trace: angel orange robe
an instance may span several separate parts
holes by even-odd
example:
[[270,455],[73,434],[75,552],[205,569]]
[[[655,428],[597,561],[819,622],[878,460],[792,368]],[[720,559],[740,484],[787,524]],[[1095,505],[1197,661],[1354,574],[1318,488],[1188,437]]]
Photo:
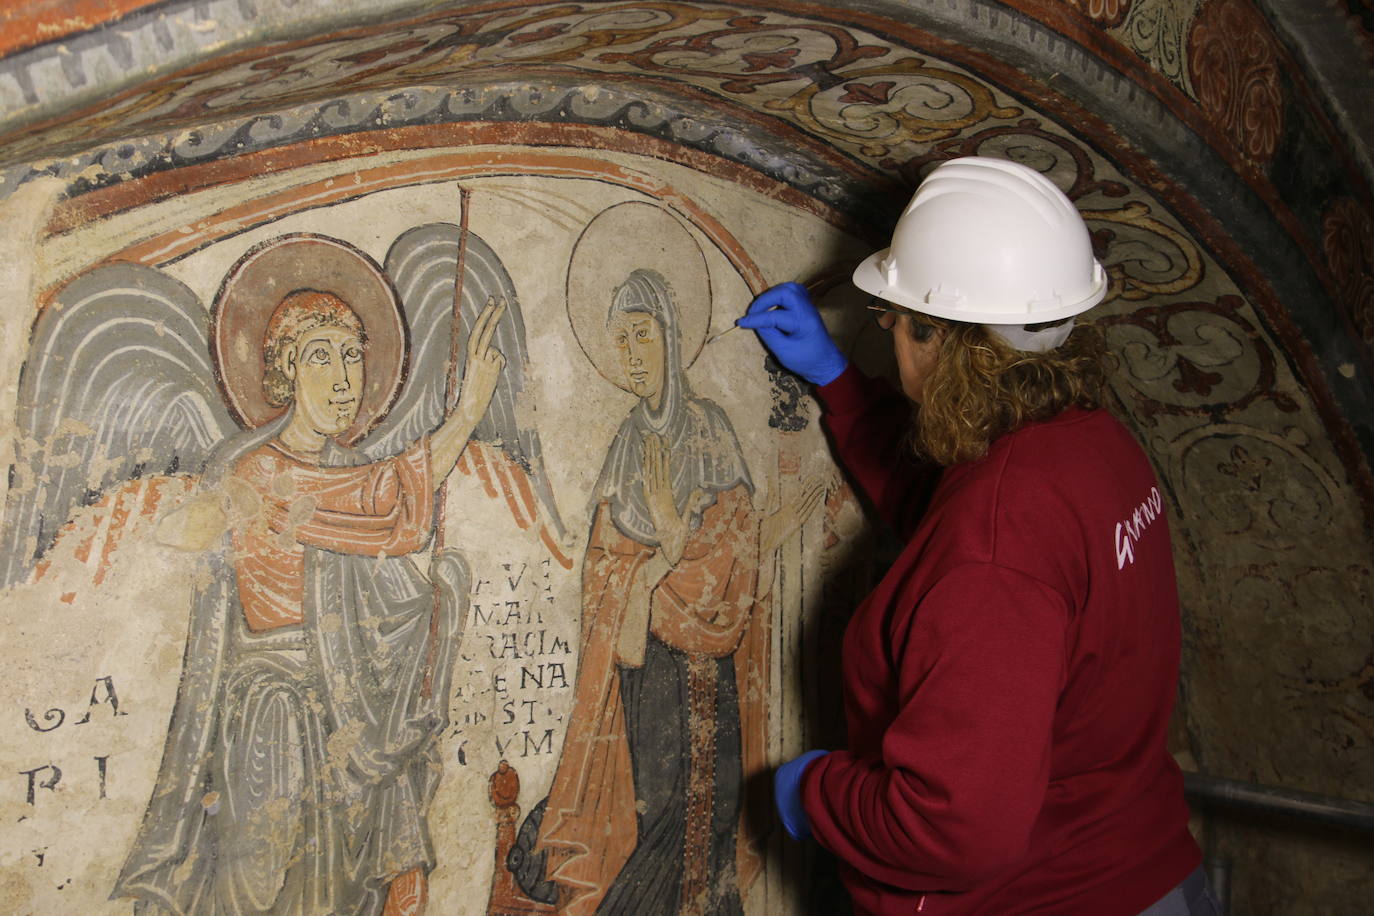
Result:
[[272,441],[243,456],[234,467],[233,478],[247,484],[258,503],[249,524],[234,527],[235,570],[241,601],[249,629],[258,632],[302,622],[304,546],[322,548],[337,553],[370,556],[397,556],[419,550],[429,538],[434,515],[427,439],[395,457],[354,467],[321,467],[287,450],[280,442]]

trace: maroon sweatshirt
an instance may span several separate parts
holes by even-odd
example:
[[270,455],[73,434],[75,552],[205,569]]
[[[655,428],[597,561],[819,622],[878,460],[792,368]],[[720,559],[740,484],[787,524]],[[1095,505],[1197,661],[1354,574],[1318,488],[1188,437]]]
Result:
[[818,759],[804,772],[801,795],[815,838],[844,862],[844,877],[859,912],[882,914],[1136,914],[1166,894],[1200,863],[1201,852],[1188,832],[1181,772],[1166,749],[1166,731],[1175,696],[1180,650],[1179,610],[1170,539],[1159,485],[1145,456],[1128,431],[1106,411],[1073,409],[999,438],[983,459],[943,469],[915,465],[904,442],[911,406],[884,381],[869,379],[852,368],[819,391],[838,459],[908,546],[847,626],[842,658],[849,748]]

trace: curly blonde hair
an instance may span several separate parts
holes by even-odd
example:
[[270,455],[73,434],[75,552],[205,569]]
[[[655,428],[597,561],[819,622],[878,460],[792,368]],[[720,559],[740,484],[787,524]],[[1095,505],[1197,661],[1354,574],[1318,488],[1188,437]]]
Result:
[[263,393],[266,400],[272,407],[284,407],[292,401],[294,394],[294,383],[285,374],[280,366],[281,356],[294,345],[302,335],[320,327],[330,326],[342,328],[357,335],[365,348],[367,340],[361,320],[348,304],[333,294],[310,289],[297,289],[284,297],[270,316],[264,335],[263,347],[264,361]]
[[1072,405],[1091,410],[1106,404],[1111,363],[1101,332],[1092,324],[1078,324],[1064,344],[1046,353],[1018,351],[982,325],[946,321],[923,315],[912,315],[905,333],[920,334],[919,324],[931,325],[942,336],[935,362],[924,382],[921,405],[916,412],[912,442],[917,453],[945,466],[982,458],[996,439],[1029,423],[1050,419]]

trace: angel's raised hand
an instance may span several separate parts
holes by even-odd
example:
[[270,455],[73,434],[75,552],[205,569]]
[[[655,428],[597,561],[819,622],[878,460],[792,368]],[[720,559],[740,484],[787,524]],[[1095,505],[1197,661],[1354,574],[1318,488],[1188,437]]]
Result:
[[504,297],[489,296],[485,306],[474,323],[467,345],[467,354],[469,358],[480,355],[490,348],[492,339],[508,304]]
[[458,409],[466,412],[474,418],[480,418],[486,411],[500,378],[501,371],[505,364],[504,356],[491,343],[501,317],[507,306],[506,299],[491,297],[474,325],[468,342],[467,355],[458,405]]

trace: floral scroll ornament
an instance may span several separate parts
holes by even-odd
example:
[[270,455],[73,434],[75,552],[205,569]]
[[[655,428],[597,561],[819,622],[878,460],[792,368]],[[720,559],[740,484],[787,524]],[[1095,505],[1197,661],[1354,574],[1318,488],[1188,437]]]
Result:
[[[1115,210],[1083,210],[1082,214],[1093,231],[1095,247],[1104,250],[1103,262],[1110,278],[1108,299],[1119,297],[1129,301],[1144,300],[1155,296],[1180,294],[1194,287],[1202,280],[1203,270],[1201,256],[1196,246],[1187,236],[1152,216],[1150,206],[1142,202],[1133,201]],[[1101,228],[1100,223],[1108,223],[1111,228]]]
[[862,43],[853,33],[836,27],[768,22],[761,16],[739,16],[728,21],[727,28],[691,35],[665,37],[633,53],[604,53],[596,59],[602,64],[632,64],[646,72],[655,72],[694,82],[709,82],[725,92],[737,95],[771,94],[762,107],[790,118],[808,132],[851,149],[858,142],[860,155],[877,158],[906,143],[927,143],[952,137],[987,118],[1010,118],[1021,114],[1020,109],[1000,106],[990,90],[967,75],[948,69],[933,67],[920,58],[897,56],[890,46]]
[[1021,115],[1021,109],[999,105],[991,90],[969,76],[947,69],[929,66],[919,58],[909,57],[878,66],[843,73],[844,82],[832,86],[812,81],[788,99],[769,101],[764,108],[791,113],[802,126],[834,142],[853,143],[856,138],[861,142],[860,153],[870,157],[881,157],[906,143],[929,143],[958,136],[962,131],[991,118],[1009,119]]
[[1070,0],[1071,4],[1079,9],[1090,19],[1104,27],[1118,26],[1125,17],[1133,0]]
[[1198,8],[1204,0],[1136,0],[1123,21],[1112,31],[1118,38],[1166,78],[1195,100],[1196,94],[1189,82],[1186,64],[1186,38]]
[[1220,422],[1191,429],[1173,441],[1176,486],[1185,514],[1231,537],[1243,537],[1260,549],[1281,555],[1290,554],[1333,524],[1333,510],[1343,491],[1337,480],[1310,452],[1311,438],[1299,427],[1271,429],[1238,422]]
[[601,64],[632,64],[636,69],[697,81],[707,81],[730,94],[747,95],[778,83],[824,81],[827,85],[842,81],[834,72],[858,61],[886,56],[893,50],[885,45],[862,45],[849,30],[829,26],[765,21],[762,16],[739,16],[729,19],[723,28],[692,34],[660,34],[660,38],[636,52],[600,54],[596,59]]
[[987,156],[1014,161],[1038,171],[1054,183],[1077,204],[1090,195],[1100,194],[1108,198],[1121,198],[1129,192],[1126,185],[1108,177],[1098,177],[1092,156],[1079,141],[1045,129],[1038,119],[1025,118],[1012,125],[991,126],[970,134],[938,142],[922,154],[902,162],[887,158],[879,164],[884,168],[898,172],[912,187],[916,186],[935,165],[951,159],[968,156]]
[[1244,0],[1210,0],[1201,9],[1191,31],[1188,55],[1190,76],[1203,112],[1237,147],[1243,156],[1259,167],[1267,165],[1276,150],[1282,127],[1282,95],[1279,84],[1279,66],[1276,44],[1262,15]]
[[1374,346],[1374,217],[1351,198],[1342,198],[1333,204],[1324,216],[1322,242],[1344,311],[1349,317],[1359,338],[1367,348]]
[[[669,35],[679,35],[708,23],[717,22],[732,15],[732,10],[715,10],[689,4],[652,2],[632,5],[570,4],[537,7],[516,22],[501,25],[508,34],[502,43],[492,44],[487,35],[473,36],[473,44],[492,48],[491,57],[502,61],[536,59],[542,62],[584,64],[605,49],[631,47]],[[486,63],[495,62],[484,57]]]
[[1285,414],[1300,410],[1292,398],[1278,388],[1277,360],[1264,338],[1247,316],[1244,300],[1227,294],[1212,302],[1183,302],[1135,308],[1095,319],[1106,331],[1110,347],[1118,354],[1124,371],[1115,376],[1124,399],[1134,405],[1130,411],[1143,425],[1155,425],[1158,416],[1192,416],[1218,424],[1263,400]]

